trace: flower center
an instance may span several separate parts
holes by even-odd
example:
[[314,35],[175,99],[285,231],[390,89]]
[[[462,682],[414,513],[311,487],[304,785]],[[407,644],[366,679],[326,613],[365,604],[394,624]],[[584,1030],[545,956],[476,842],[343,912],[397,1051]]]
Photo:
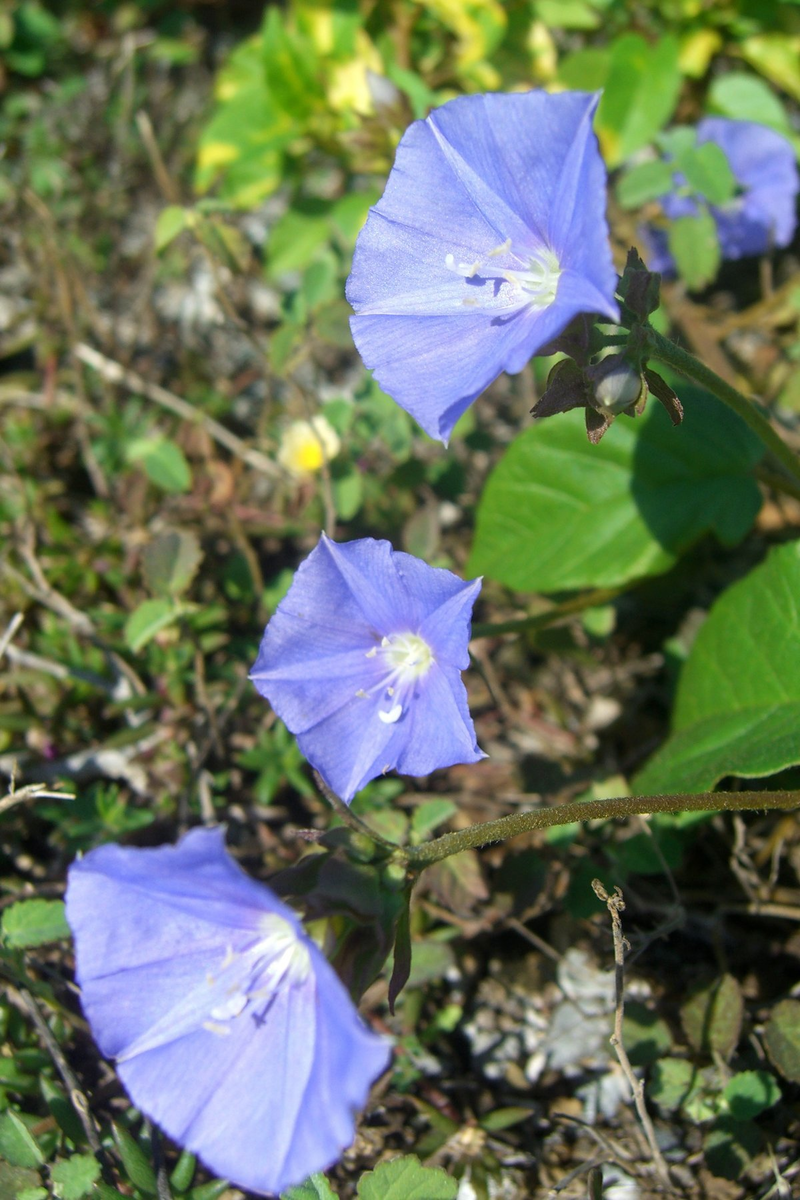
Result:
[[535,309],[543,309],[548,307],[555,301],[561,270],[557,257],[550,249],[543,249],[538,256],[531,256],[527,270],[517,271],[512,270],[504,272],[504,276],[510,283],[530,296],[529,302]]
[[405,632],[382,637],[380,646],[375,646],[365,654],[369,658],[373,658],[380,653],[388,672],[375,687],[371,688],[369,693],[362,689],[356,694],[363,699],[378,690],[383,690],[385,701],[390,705],[388,709],[378,708],[378,718],[386,724],[393,724],[399,720],[415,683],[426,675],[435,661],[430,645],[417,634]]
[[[447,269],[476,284],[504,281],[511,285],[511,298],[537,310],[545,309],[554,302],[562,272],[558,258],[552,250],[544,246],[528,256],[514,253],[510,239],[491,250],[486,256],[471,263],[456,263],[453,254],[448,254],[445,259]],[[473,306],[480,303],[477,297],[470,295],[461,300],[464,305]],[[503,265],[509,262],[522,263],[521,267]],[[501,259],[503,263],[491,261]]]
[[282,917],[274,914],[265,914],[258,923],[264,936],[250,948],[238,953],[229,948],[219,973],[219,981],[230,972],[233,976],[220,1001],[209,1010],[211,1021],[204,1024],[211,1032],[228,1033],[228,1029],[215,1023],[230,1021],[240,1015],[251,1001],[264,999],[268,1002],[280,986],[290,987],[305,982],[311,969],[309,952],[292,925]]

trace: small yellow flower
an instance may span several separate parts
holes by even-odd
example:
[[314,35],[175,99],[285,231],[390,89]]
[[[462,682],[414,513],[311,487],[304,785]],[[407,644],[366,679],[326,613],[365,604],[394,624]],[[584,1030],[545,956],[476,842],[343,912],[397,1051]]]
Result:
[[341,445],[338,435],[324,416],[316,415],[309,421],[302,420],[291,423],[284,431],[277,457],[280,464],[293,476],[300,478],[312,475],[339,453]]

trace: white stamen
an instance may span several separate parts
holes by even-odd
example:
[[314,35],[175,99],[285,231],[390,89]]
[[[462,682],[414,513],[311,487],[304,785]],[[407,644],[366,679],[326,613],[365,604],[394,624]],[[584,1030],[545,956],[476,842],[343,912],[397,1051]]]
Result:
[[381,710],[378,711],[378,715],[381,721],[386,724],[395,724],[402,714],[402,706],[397,702],[389,712]]
[[366,658],[372,658],[376,656],[378,648],[379,647],[375,646],[365,653]]

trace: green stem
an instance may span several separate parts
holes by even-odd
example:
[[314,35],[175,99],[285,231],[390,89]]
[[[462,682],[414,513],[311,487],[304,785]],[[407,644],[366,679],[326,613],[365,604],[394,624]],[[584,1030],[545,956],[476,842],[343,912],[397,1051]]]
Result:
[[581,821],[625,817],[640,814],[691,812],[790,810],[800,807],[800,790],[782,792],[766,791],[749,791],[626,797],[563,804],[548,808],[513,814],[442,836],[417,847],[408,847],[400,853],[412,870],[419,870],[460,852],[511,838],[523,833]]
[[561,619],[584,611],[589,608],[608,604],[619,596],[625,589],[620,587],[594,589],[549,607],[540,612],[502,622],[473,624],[471,638],[480,638],[527,631],[547,627]]
[[752,401],[722,379],[699,360],[650,327],[646,327],[645,332],[646,344],[650,351],[650,357],[657,359],[698,383],[713,394],[741,417],[794,480],[800,480],[800,460],[778,434],[769,420]]

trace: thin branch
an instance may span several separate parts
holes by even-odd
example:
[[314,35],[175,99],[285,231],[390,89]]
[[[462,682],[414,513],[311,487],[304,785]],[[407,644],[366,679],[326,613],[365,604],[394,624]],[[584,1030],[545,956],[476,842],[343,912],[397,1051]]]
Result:
[[88,1101],[80,1086],[77,1078],[70,1067],[32,994],[24,988],[19,988],[18,993],[24,1007],[31,1019],[43,1044],[50,1055],[68,1092],[70,1100],[78,1115],[89,1145],[94,1155],[101,1163],[105,1164],[98,1128],[91,1113]]
[[95,370],[107,381],[124,387],[143,396],[182,419],[202,426],[209,435],[232,454],[263,474],[275,480],[284,477],[281,469],[266,455],[250,447],[240,438],[218,422],[200,411],[181,397],[131,371],[84,343],[78,343],[74,351],[78,359]]
[[668,1169],[657,1142],[654,1128],[644,1100],[644,1083],[636,1077],[624,1046],[622,1031],[624,1014],[624,965],[625,951],[630,948],[622,930],[621,913],[625,907],[622,891],[618,886],[610,896],[600,881],[596,879],[592,883],[592,888],[599,900],[605,904],[611,917],[615,967],[615,1007],[614,1030],[610,1040],[624,1074],[631,1088],[637,1113],[645,1135],[657,1171],[664,1184],[672,1187]]

